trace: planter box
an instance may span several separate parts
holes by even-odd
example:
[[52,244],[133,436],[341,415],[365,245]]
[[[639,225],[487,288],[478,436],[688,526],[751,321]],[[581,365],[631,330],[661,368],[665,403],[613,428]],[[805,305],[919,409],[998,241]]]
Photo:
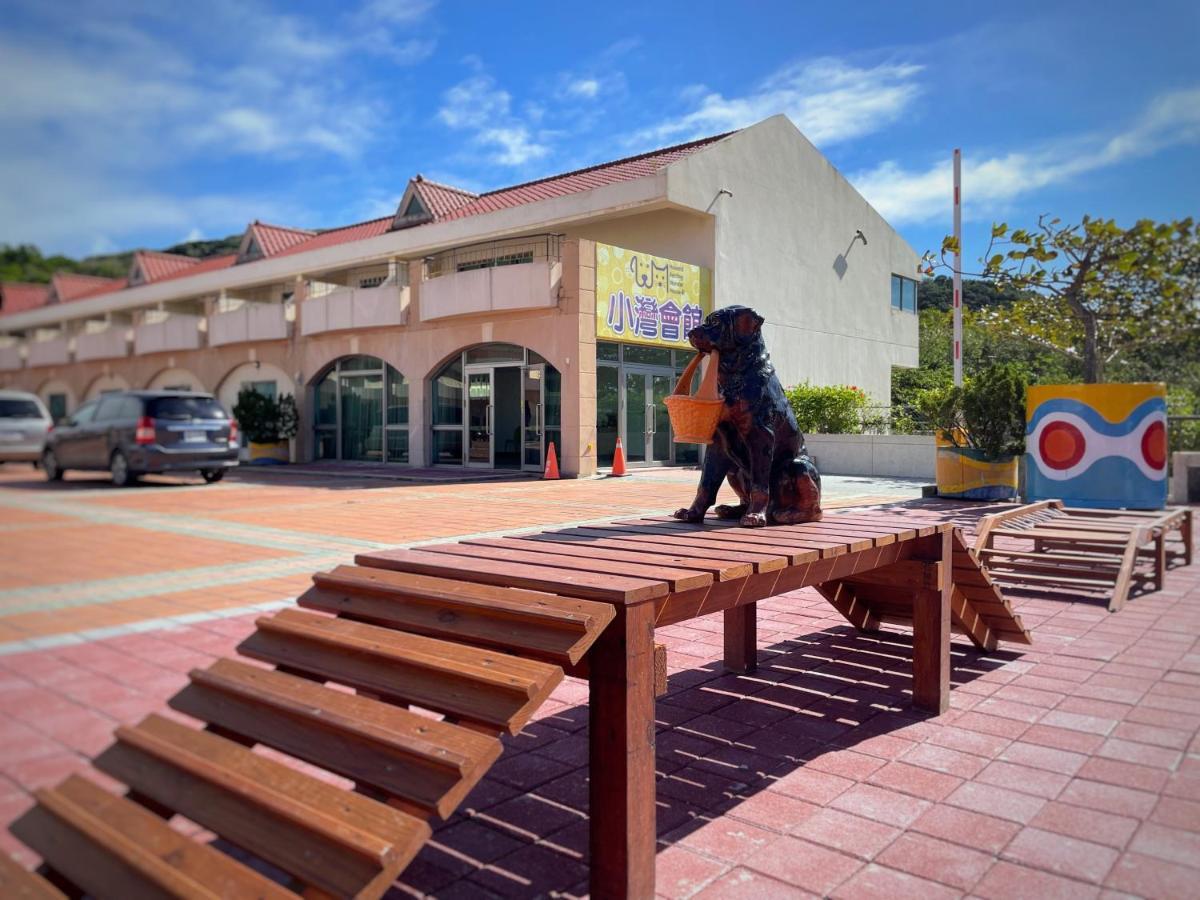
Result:
[[938,496],[956,499],[981,500],[1011,500],[1017,496],[1019,460],[1016,456],[999,461],[984,460],[978,451],[968,448],[938,447],[936,451]]
[[810,453],[816,460],[819,471],[823,474],[880,477],[912,478],[932,480],[935,476],[935,444],[933,436],[924,435],[816,434],[805,434],[805,440]]

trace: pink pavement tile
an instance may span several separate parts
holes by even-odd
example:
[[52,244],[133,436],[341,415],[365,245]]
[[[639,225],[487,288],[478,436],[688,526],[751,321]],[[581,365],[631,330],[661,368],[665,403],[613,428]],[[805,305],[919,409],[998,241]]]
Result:
[[1154,809],[1158,798],[1156,794],[1090,780],[1076,778],[1062,792],[1057,799],[1063,802],[1111,813],[1142,819],[1148,817]]
[[1032,820],[1046,803],[1042,798],[1002,787],[973,782],[968,782],[961,786],[944,801],[958,807],[1024,824]]
[[1067,775],[1074,775],[1086,761],[1088,757],[1083,754],[1040,745],[1022,740],[1010,744],[999,756],[999,761],[1027,766]]
[[1060,875],[1098,884],[1102,882],[1119,856],[1119,851],[1096,843],[1066,836],[1031,827],[1022,830],[1004,850],[1003,855],[1010,860]]
[[1113,731],[1113,737],[1115,738],[1184,751],[1195,736],[1197,728],[1194,726],[1188,730],[1183,730],[1129,721],[1127,716]]
[[7,775],[31,791],[56,784],[72,773],[86,771],[89,767],[89,761],[82,756],[65,750],[17,763],[7,768]]
[[1163,795],[1150,818],[1154,822],[1172,827],[1190,830],[1200,830],[1200,802],[1188,800]]
[[885,761],[877,757],[851,750],[835,750],[817,755],[806,763],[807,768],[838,776],[855,781],[865,780],[873,772],[885,765]]
[[922,743],[913,748],[901,758],[903,762],[964,779],[971,779],[988,764],[986,758],[930,743]]
[[934,801],[942,799],[962,783],[964,779],[900,761],[889,763],[871,775],[866,781],[871,784]]
[[1111,759],[1092,757],[1079,769],[1078,777],[1148,791],[1158,792],[1163,790],[1170,776],[1168,772],[1159,769]]
[[1090,734],[1109,735],[1117,725],[1118,720],[1056,710],[1052,710],[1042,717],[1039,724],[1055,726],[1083,732]]
[[1200,867],[1200,821],[1193,821],[1188,828],[1176,828],[1151,822],[1143,823],[1129,845],[1130,851],[1176,863]]
[[836,798],[831,805],[839,809],[856,814],[865,818],[903,828],[907,826],[931,806],[929,802],[904,794],[871,785],[860,784]]
[[655,890],[660,896],[668,898],[689,898],[728,870],[728,865],[708,858],[677,844],[658,854],[656,862],[656,873]]
[[844,884],[835,890],[832,896],[846,900],[901,900],[908,898],[915,900],[937,900],[941,898],[956,898],[961,896],[957,890],[912,874],[870,863]]
[[995,862],[993,855],[916,833],[905,833],[881,853],[876,861],[880,864],[953,887],[967,892]]
[[995,758],[1012,741],[1008,738],[984,733],[950,725],[939,728],[928,740],[929,743],[982,757]]
[[793,830],[795,836],[868,861],[900,835],[901,831],[897,828],[835,809],[826,808],[817,811]]
[[852,787],[856,783],[846,778],[806,768],[800,768],[783,775],[771,786],[769,790],[819,805],[825,805]]
[[1115,738],[1110,738],[1095,752],[1099,756],[1135,764],[1169,770],[1176,767],[1182,756],[1178,750]]
[[829,849],[795,838],[785,837],[747,859],[744,863],[746,867],[812,892],[826,895],[856,872],[862,865],[861,861]]
[[816,898],[820,895],[802,891],[790,884],[770,877],[762,873],[740,867],[734,869],[712,882],[703,890],[695,896],[696,900],[802,900],[802,898]]
[[992,854],[998,853],[1021,828],[1018,824],[985,814],[942,804],[933,807],[927,811],[910,826],[910,833],[922,833],[964,846]]
[[667,836],[667,842],[677,842],[689,849],[728,863],[737,864],[747,857],[767,847],[779,838],[780,834],[726,816],[722,816],[697,828],[690,825],[683,826]]
[[1040,870],[1002,861],[993,866],[973,890],[973,894],[991,900],[1012,900],[1016,898],[1036,898],[1040,900],[1089,900],[1098,896],[1100,892],[1099,887]]
[[1070,781],[1070,776],[998,760],[992,763],[977,776],[976,782],[1010,789],[1049,799],[1055,798]]
[[1123,849],[1140,824],[1137,819],[1055,801],[1047,804],[1029,824],[1044,830],[1099,843],[1119,849]]
[[1198,876],[1196,868],[1167,862],[1158,858],[1130,852],[1123,855],[1113,867],[1106,881],[1106,885],[1134,896],[1143,897],[1182,898],[1195,896]]
[[728,815],[733,818],[742,820],[770,830],[789,831],[817,811],[819,806],[770,790],[766,790],[753,794],[730,808]]
[[1163,793],[1171,796],[1200,801],[1200,775],[1188,775],[1181,772],[1173,775],[1169,778],[1166,785],[1163,789]]

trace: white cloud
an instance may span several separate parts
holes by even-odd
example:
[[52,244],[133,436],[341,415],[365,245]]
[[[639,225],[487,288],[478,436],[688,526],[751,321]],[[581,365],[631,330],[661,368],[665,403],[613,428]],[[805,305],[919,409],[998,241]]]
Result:
[[824,146],[869,134],[899,119],[921,93],[915,78],[923,68],[914,64],[886,63],[865,69],[835,58],[824,58],[785,66],[758,84],[753,90],[742,96],[729,97],[694,86],[684,91],[683,100],[696,104],[695,110],[637,133],[633,143],[682,141],[740,128],[779,113],[785,113],[813,143]]
[[574,96],[588,99],[592,99],[596,97],[600,90],[600,82],[594,78],[585,78],[570,82],[567,87],[567,92]]
[[[1132,159],[1149,156],[1170,146],[1200,142],[1200,87],[1166,93],[1154,99],[1130,127],[1107,137],[1093,135],[1051,141],[1034,150],[1013,152],[976,159],[964,152],[963,167],[964,217],[985,220],[1018,197]],[[850,181],[884,217],[894,224],[925,221],[950,215],[952,185],[951,164],[948,158],[925,169],[908,169],[893,161],[885,161],[874,169],[849,176]]]
[[[443,102],[436,116],[451,129],[473,131],[472,142],[488,149],[490,162],[506,166],[517,167],[549,155],[550,147],[539,139],[522,120],[511,112],[512,98],[507,91],[499,87],[492,76],[479,72],[448,89],[443,95]],[[539,120],[545,111],[537,105],[525,108],[527,113],[533,120]],[[478,62],[471,62],[473,68],[478,66]]]

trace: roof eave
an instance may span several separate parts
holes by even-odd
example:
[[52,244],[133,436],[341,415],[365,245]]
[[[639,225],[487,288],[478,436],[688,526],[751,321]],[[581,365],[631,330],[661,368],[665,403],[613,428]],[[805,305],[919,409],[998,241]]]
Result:
[[306,273],[324,271],[390,256],[417,258],[456,246],[538,229],[553,230],[584,220],[667,202],[667,166],[654,174],[494,211],[385,233],[378,236],[310,251],[262,258],[209,272],[156,282],[70,303],[0,317],[0,332],[17,332],[39,327],[51,327],[66,321],[102,317],[107,313],[145,308],[153,304],[277,282]]

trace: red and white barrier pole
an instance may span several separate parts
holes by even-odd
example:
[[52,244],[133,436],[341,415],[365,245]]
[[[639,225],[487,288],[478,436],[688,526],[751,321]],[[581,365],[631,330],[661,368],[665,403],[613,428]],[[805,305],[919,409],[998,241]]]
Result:
[[963,336],[962,329],[961,243],[962,239],[961,224],[961,148],[956,148],[953,152],[953,231],[956,244],[954,255],[953,280],[953,375],[955,385],[961,386],[963,382],[962,349]]

